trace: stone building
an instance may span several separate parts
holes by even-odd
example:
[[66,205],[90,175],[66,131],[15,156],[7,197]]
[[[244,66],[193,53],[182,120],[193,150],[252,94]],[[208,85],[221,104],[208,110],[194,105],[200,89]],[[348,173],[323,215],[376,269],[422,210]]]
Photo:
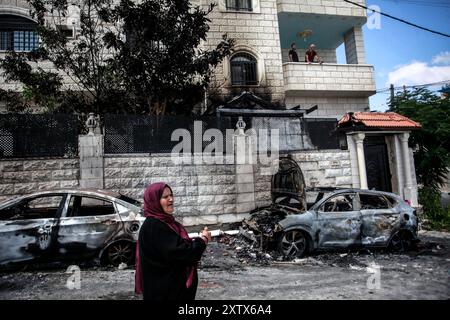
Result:
[[[301,118],[313,121],[317,118],[337,121],[341,119],[342,134],[340,144],[333,148],[319,148],[312,143],[301,143],[309,147],[293,149],[290,155],[300,166],[307,188],[320,186],[374,188],[396,192],[417,206],[417,186],[411,152],[407,144],[409,130],[416,129],[419,125],[410,122],[403,126],[396,126],[396,122],[404,123],[405,119],[389,118],[389,125],[377,126],[376,131],[369,130],[364,115],[370,115],[369,97],[375,93],[374,68],[366,64],[362,28],[367,19],[365,10],[357,6],[338,0],[192,0],[192,4],[207,7],[210,2],[219,4],[210,15],[210,31],[203,47],[214,47],[225,32],[236,41],[235,52],[216,68],[208,96],[217,95],[227,99],[249,92],[269,103],[278,104],[293,110],[310,110],[302,113]],[[158,153],[108,154],[103,142],[106,138],[101,136],[80,138],[79,155],[53,159],[0,157],[0,199],[42,189],[86,186],[116,190],[140,199],[147,183],[163,180],[174,186],[178,206],[177,210],[186,225],[211,224],[239,221],[253,208],[270,203],[271,175],[261,175],[260,165],[214,164],[173,164],[169,154]],[[28,50],[38,44],[32,33],[33,20],[29,17],[26,0],[0,0],[0,52],[5,49]],[[305,50],[314,43],[323,62],[310,64],[303,62]],[[72,11],[63,27],[70,37],[76,31],[76,11]],[[288,52],[293,41],[297,46],[300,62],[289,62]],[[346,64],[337,64],[336,50],[341,44],[345,44]],[[20,86],[5,83],[0,79],[1,88],[14,88],[20,91]],[[381,183],[374,177],[379,175],[380,168],[384,168],[385,181]],[[353,121],[362,121],[360,127],[348,126]],[[295,134],[297,126],[290,126],[289,135]],[[377,114],[371,120],[383,120],[383,114]],[[364,6],[365,0],[353,0]],[[0,147],[3,140],[0,129]],[[383,150],[381,159],[377,150]],[[303,139],[302,130],[297,137]]]

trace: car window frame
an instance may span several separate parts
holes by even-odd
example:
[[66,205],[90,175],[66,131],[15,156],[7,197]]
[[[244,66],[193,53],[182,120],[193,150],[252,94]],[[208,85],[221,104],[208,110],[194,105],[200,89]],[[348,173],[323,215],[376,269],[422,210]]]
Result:
[[[376,194],[365,192],[358,192],[359,208],[359,210],[389,210],[393,208],[394,206],[388,199],[384,194]],[[388,207],[386,208],[368,209],[362,209],[361,197],[361,193],[362,195],[371,196],[375,196],[383,198],[386,203],[388,204]]]
[[29,202],[34,200],[38,198],[47,197],[51,197],[62,196],[58,206],[56,213],[54,217],[43,217],[28,219],[11,219],[3,220],[0,213],[0,221],[24,221],[28,220],[59,219],[62,217],[64,211],[65,205],[67,198],[68,193],[47,193],[49,194],[36,195],[32,196],[28,196],[12,200],[12,203],[4,205],[0,210],[4,210],[13,206],[17,206],[22,204],[25,202]]
[[[71,193],[71,194],[68,195],[67,203],[67,207],[65,207],[63,218],[83,218],[98,217],[102,217],[114,215],[119,215],[117,206],[116,205],[115,201],[108,198],[97,195]],[[84,198],[82,197],[91,198],[101,201],[106,201],[111,203],[113,207],[114,211],[114,213],[104,215],[100,215],[78,216],[68,216],[69,209],[72,198],[73,197],[77,197]]]
[[[318,212],[323,213],[321,214],[340,213],[351,212],[358,211],[359,203],[359,196],[358,192],[354,191],[346,191],[348,192],[343,192],[337,193],[330,195],[324,199],[321,203],[317,205],[316,210]],[[350,211],[324,211],[324,206],[331,198],[341,196],[350,195],[352,194],[354,195],[352,199],[352,210]]]

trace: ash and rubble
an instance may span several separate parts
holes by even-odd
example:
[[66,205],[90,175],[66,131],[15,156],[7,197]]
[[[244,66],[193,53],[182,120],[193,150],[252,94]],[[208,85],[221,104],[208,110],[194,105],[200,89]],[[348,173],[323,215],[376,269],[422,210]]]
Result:
[[[319,266],[348,268],[352,270],[364,270],[369,267],[377,260],[398,260],[413,261],[420,256],[435,256],[440,257],[449,255],[450,243],[450,238],[436,238],[432,237],[433,231],[422,231],[422,233],[427,233],[427,237],[418,242],[415,248],[407,252],[393,252],[387,249],[373,248],[369,249],[363,248],[336,249],[331,251],[320,251],[314,252],[303,258],[291,258],[284,256],[278,250],[276,246],[261,246],[261,242],[258,237],[250,238],[248,231],[243,232],[237,232],[230,235],[222,232],[209,244],[201,261],[199,267],[205,269],[219,269],[236,270],[244,268],[246,266],[263,266],[289,264],[311,266]],[[247,225],[244,221],[243,225]]]

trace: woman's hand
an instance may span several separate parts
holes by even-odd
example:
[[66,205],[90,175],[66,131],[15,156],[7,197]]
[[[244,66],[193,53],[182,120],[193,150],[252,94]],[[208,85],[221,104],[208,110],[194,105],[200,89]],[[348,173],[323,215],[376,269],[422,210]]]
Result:
[[208,227],[206,225],[203,230],[200,233],[200,235],[207,244],[210,240],[211,242],[211,232],[208,231]]

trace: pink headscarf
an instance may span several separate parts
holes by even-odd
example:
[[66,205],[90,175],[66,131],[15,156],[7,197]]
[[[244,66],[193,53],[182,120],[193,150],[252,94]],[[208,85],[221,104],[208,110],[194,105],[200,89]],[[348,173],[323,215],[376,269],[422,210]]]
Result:
[[[160,203],[160,200],[166,187],[173,191],[166,183],[158,182],[159,183],[154,183],[147,187],[144,194],[144,217],[152,217],[160,220],[164,222],[186,241],[192,241],[184,227],[176,221],[173,215],[165,213]],[[135,278],[135,291],[138,295],[142,293],[142,281],[139,254],[139,246],[137,241],[136,246],[136,256],[135,263],[136,267]],[[196,270],[196,265],[188,267],[188,273],[189,275],[186,284],[186,289],[191,286],[195,270]]]

